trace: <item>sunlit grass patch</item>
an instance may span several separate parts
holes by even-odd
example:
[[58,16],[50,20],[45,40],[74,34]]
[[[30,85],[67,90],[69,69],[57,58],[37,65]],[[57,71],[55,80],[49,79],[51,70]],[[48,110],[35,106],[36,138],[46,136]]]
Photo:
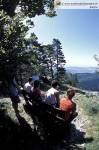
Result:
[[83,109],[85,114],[87,115],[89,120],[91,121],[87,123],[89,124],[86,124],[85,129],[86,127],[86,132],[89,132],[86,134],[90,135],[88,136],[93,138],[93,140],[89,142],[88,143],[87,139],[85,140],[86,144],[86,149],[89,150],[99,150],[99,97],[94,97],[96,96],[92,97],[91,96],[87,97],[86,95],[82,95],[78,94],[78,96],[77,94],[74,100],[76,101],[76,102],[79,108],[79,106]]

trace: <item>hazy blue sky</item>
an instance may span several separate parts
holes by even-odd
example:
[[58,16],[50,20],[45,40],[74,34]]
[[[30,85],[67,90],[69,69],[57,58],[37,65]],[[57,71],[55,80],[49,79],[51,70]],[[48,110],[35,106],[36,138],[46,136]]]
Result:
[[59,9],[61,10],[57,10],[57,16],[53,18],[51,18],[44,16],[38,16],[34,18],[33,19],[35,26],[34,28],[30,30],[30,32],[34,32],[38,38],[38,40],[40,43],[47,44],[51,44],[53,39],[54,38],[59,39],[62,44],[63,52],[67,61],[66,66],[85,66],[83,67],[90,66],[97,66],[97,62],[96,62],[93,57],[95,53],[96,54],[99,56],[99,10],[79,10],[71,10],[73,9],[68,10],[64,9]]

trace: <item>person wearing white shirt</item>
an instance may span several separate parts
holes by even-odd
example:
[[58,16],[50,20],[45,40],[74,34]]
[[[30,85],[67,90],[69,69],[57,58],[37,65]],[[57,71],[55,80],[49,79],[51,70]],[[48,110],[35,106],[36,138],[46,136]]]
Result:
[[59,107],[59,91],[57,89],[58,84],[57,81],[53,80],[52,83],[52,87],[48,90],[46,94],[45,103],[46,103],[54,107]]
[[31,92],[31,88],[34,86],[32,86],[33,80],[31,76],[28,80],[28,81],[24,86],[24,90],[28,92],[29,94]]

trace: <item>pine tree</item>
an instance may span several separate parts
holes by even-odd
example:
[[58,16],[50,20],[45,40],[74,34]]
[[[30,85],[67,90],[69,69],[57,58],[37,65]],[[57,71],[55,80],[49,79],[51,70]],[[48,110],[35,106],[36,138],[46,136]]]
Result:
[[65,66],[66,62],[65,57],[62,51],[62,49],[61,42],[57,39],[53,39],[53,47],[54,51],[55,55],[54,53],[56,60],[56,66],[55,64],[56,72],[56,76],[57,80],[61,82],[65,80],[66,78],[66,73]]

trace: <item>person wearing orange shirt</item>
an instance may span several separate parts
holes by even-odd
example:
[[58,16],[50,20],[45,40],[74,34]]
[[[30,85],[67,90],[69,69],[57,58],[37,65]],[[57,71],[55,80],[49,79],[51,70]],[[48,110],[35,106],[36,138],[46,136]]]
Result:
[[70,123],[78,114],[76,111],[75,113],[76,109],[76,103],[73,102],[72,99],[74,97],[75,93],[74,89],[70,88],[67,90],[67,97],[66,98],[62,98],[60,101],[60,109],[67,112],[65,114],[63,117],[64,119],[69,121]]

